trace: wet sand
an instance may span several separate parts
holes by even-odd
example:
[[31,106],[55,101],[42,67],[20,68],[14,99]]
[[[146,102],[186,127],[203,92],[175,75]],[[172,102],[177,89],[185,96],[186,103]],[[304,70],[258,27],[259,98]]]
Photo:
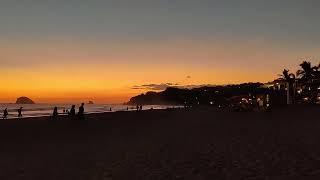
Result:
[[295,107],[276,109],[269,113],[241,113],[219,112],[208,110],[194,110],[190,111],[178,110],[158,110],[139,112],[122,112],[87,115],[87,122],[68,121],[64,116],[58,122],[48,122],[46,118],[32,118],[20,120],[10,120],[0,121],[0,180],[26,179],[35,180],[82,180],[118,179],[141,180],[148,179],[152,180],[189,179],[220,179],[320,179],[320,106],[311,107]]

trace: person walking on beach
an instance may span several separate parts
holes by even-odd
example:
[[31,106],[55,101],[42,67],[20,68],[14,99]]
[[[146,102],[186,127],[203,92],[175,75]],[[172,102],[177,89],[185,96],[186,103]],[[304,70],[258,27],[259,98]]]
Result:
[[75,116],[75,105],[72,105],[72,106],[69,113],[68,114],[71,119],[73,119]]
[[58,108],[56,107],[54,107],[53,114],[52,116],[55,121],[58,117]]
[[20,107],[18,110],[18,116],[19,118],[22,117],[22,111],[23,107]]
[[78,116],[79,120],[84,120],[84,104],[83,102],[79,108]]
[[3,119],[7,119],[8,113],[7,108],[5,108],[3,116]]

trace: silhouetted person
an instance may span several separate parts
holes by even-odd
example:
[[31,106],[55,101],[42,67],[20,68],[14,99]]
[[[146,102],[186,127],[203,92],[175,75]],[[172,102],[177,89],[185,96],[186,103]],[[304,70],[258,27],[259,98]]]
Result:
[[3,111],[4,115],[3,113],[3,119],[7,119],[8,113],[7,108]]
[[18,110],[18,117],[22,117],[22,111],[23,107],[20,107]]
[[128,106],[127,108],[127,112],[129,110]]
[[139,107],[140,106],[136,105],[136,110],[139,111]]
[[110,111],[111,113],[112,109],[110,106]]
[[79,108],[78,116],[80,120],[83,120],[84,118],[84,104],[83,102]]
[[52,116],[55,121],[58,117],[58,108],[56,107],[54,107],[53,114]]
[[72,105],[72,106],[69,113],[68,114],[71,119],[73,119],[75,116],[75,105]]
[[140,105],[140,111],[142,111],[142,105]]

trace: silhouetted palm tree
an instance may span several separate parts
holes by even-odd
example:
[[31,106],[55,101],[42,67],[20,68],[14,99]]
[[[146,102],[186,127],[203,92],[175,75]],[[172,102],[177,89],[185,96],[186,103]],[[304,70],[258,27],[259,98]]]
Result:
[[281,80],[283,80],[287,82],[292,81],[290,80],[295,79],[295,75],[293,73],[289,73],[289,70],[288,69],[284,69],[282,73],[282,74],[279,75]]
[[319,72],[320,65],[316,66],[312,66],[311,62],[303,61],[300,65],[301,69],[297,71],[297,77],[301,78],[299,80],[300,84],[304,86],[305,91],[304,91],[310,100],[311,103],[315,103],[316,102],[317,94],[318,94],[317,89],[318,88],[316,84],[314,83],[320,76],[320,70]]
[[289,70],[288,69],[284,69],[279,79],[285,81],[287,84],[287,104],[293,104],[295,99],[295,84],[296,78],[294,74],[293,73],[289,73]]
[[316,79],[320,79],[320,62],[318,65],[313,67],[314,69],[314,76]]
[[313,76],[314,78],[315,73],[318,69],[318,67],[316,66],[312,67],[311,62],[303,61],[300,65],[301,69],[297,71],[297,77],[301,78],[301,80],[308,81],[312,80]]

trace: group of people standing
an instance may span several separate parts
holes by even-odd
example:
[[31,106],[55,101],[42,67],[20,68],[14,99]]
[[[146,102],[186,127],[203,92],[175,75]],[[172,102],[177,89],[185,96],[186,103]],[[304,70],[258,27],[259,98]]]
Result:
[[[5,110],[3,112],[3,117],[1,118],[6,119],[7,119],[9,114],[8,111],[8,110],[6,107]],[[22,116],[22,111],[23,107],[19,107],[21,108],[17,109],[18,117],[19,118],[23,117]]]
[[[76,115],[76,114],[75,105],[72,105],[70,111],[66,110],[65,109],[63,113],[68,115],[71,119],[75,119]],[[77,115],[78,115],[78,119],[80,120],[84,120],[84,104],[83,102],[79,108],[78,114]],[[58,107],[54,107],[53,113],[52,115],[53,119],[57,119],[59,115],[58,111]]]
[[[70,110],[67,110],[63,109],[63,115],[68,115],[70,119],[75,119],[77,116],[79,120],[83,120],[85,118],[84,115],[84,111],[85,111],[84,107],[84,103],[81,103],[78,113],[76,115],[76,106],[74,105],[72,105]],[[58,111],[58,107],[54,107],[53,112],[51,117],[53,117],[50,119],[58,119],[59,115]],[[7,119],[9,114],[8,110],[6,107],[3,111],[3,119]],[[22,118],[23,117],[22,114],[23,107],[20,107],[17,111],[18,115],[17,116],[18,118]],[[143,109],[142,105],[137,105],[136,108],[137,111],[142,111]],[[129,108],[129,107],[127,107],[126,109],[128,112]],[[112,111],[112,109],[110,106],[110,111]]]
[[[74,119],[76,116],[75,104],[74,106],[73,104],[69,112],[68,109],[66,112],[64,109],[64,114],[66,114],[72,119]],[[79,119],[84,119],[84,104],[83,102],[79,108],[78,114],[77,114]],[[58,111],[58,107],[54,107],[52,117],[54,118],[52,119],[57,119],[59,115]],[[2,117],[3,119],[7,119],[9,114],[9,112],[7,108],[6,107],[3,111],[3,115]],[[23,117],[22,113],[23,107],[20,107],[17,111],[18,115],[17,116],[18,118],[22,118]]]

